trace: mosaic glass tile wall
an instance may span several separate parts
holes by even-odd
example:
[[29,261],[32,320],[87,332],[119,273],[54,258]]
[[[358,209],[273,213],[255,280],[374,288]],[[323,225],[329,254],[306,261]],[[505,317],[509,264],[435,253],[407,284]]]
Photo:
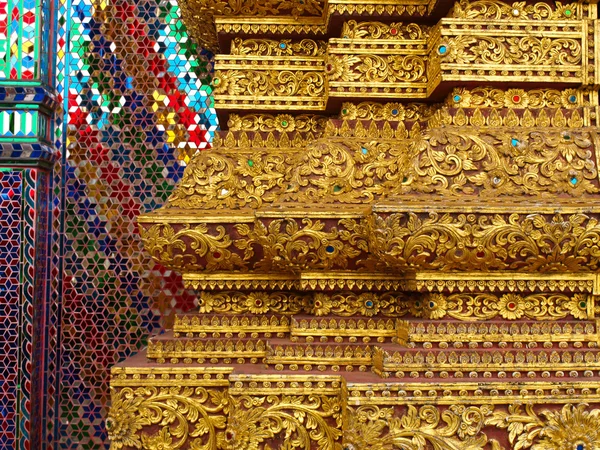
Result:
[[0,254],[0,292],[3,299],[3,306],[0,316],[0,336],[2,340],[2,349],[3,357],[0,366],[0,448],[6,448],[14,442],[16,437],[17,423],[16,409],[18,376],[19,338],[18,334],[19,322],[19,281],[21,241],[20,234],[22,173],[17,170],[5,170],[0,173],[0,246],[3,250]]
[[[68,120],[60,170],[56,171],[57,181],[65,185],[63,204],[55,203],[55,224],[62,227],[62,235],[54,241],[54,249],[64,249],[64,259],[56,261],[54,272],[63,275],[60,282],[54,282],[54,288],[62,300],[61,371],[62,377],[59,389],[60,449],[97,449],[107,446],[103,423],[109,398],[108,383],[110,366],[136,352],[145,342],[146,336],[168,322],[174,310],[187,310],[193,307],[193,294],[183,289],[178,276],[154,264],[141,250],[134,218],[142,212],[155,209],[164,202],[183,171],[183,165],[190,155],[207,146],[211,130],[216,129],[216,114],[210,108],[210,55],[198,50],[188,37],[175,0],[74,0],[62,6],[63,13],[70,14],[69,39],[62,40],[67,58],[68,86],[66,101]],[[61,127],[57,131],[57,143],[61,142]]]

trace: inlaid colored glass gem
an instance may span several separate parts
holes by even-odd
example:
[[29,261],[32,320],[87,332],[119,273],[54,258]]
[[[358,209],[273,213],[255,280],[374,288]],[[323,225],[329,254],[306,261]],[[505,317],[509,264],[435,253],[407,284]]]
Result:
[[518,95],[514,95],[512,99],[514,103],[519,103],[521,101],[521,97]]
[[564,12],[564,14],[566,17],[570,17],[572,15],[572,11],[570,9],[566,9]]
[[287,48],[287,44],[283,42],[282,41],[279,45],[279,46],[281,49],[285,49]]
[[434,308],[435,306],[435,302],[431,301],[429,304],[430,309],[431,308]]
[[347,115],[348,114],[348,110],[344,108],[342,111],[343,116],[344,115]]
[[574,176],[572,176],[570,180],[571,184],[575,185],[576,183],[577,185],[578,179],[578,178]]
[[586,309],[587,305],[588,304],[584,301],[581,301],[579,304],[580,308],[582,309]]
[[512,16],[518,17],[520,15],[520,11],[517,9],[513,9],[512,14],[514,15]]
[[515,310],[517,306],[516,303],[512,302],[511,302],[507,304],[507,308],[510,310]]
[[453,99],[455,103],[457,103],[461,101],[462,97],[459,95],[454,95]]
[[577,99],[578,98],[574,95],[570,95],[568,98],[569,102],[572,103],[576,103]]
[[408,179],[407,177],[403,177],[402,182],[405,183],[409,180]]
[[438,53],[441,55],[443,55],[447,53],[447,47],[444,45],[440,45],[438,48]]
[[391,34],[394,35],[394,36],[398,34],[398,30],[395,28],[391,28],[390,31]]
[[583,444],[577,444],[576,449],[577,450],[585,450],[585,445]]
[[217,259],[221,257],[221,253],[217,252],[214,252],[213,255],[213,257]]
[[485,252],[481,251],[477,252],[476,256],[479,258],[483,258],[485,256]]
[[500,184],[501,180],[501,178],[499,177],[494,177],[493,180],[493,184],[497,185]]
[[570,140],[571,138],[572,137],[568,134],[564,134],[563,137],[565,140]]
[[254,165],[254,164],[253,160],[249,159],[247,161],[248,166],[253,167]]
[[397,116],[399,112],[398,109],[394,109],[390,112],[392,112],[392,115]]
[[517,147],[519,145],[520,141],[518,139],[514,138],[511,139],[511,144],[513,147]]
[[374,302],[372,300],[368,300],[365,302],[365,306],[369,308],[372,308],[374,306]]
[[326,67],[327,72],[331,72],[333,69],[333,65],[331,64],[327,64]]
[[219,84],[220,83],[220,79],[216,77],[213,79],[213,83],[215,86]]
[[261,306],[262,305],[262,301],[260,299],[256,299],[255,301],[255,305],[257,306]]
[[288,125],[288,121],[284,121],[286,120],[282,121],[281,122],[281,126],[283,127],[287,127]]
[[341,187],[339,185],[335,185],[333,189],[335,193],[336,192],[340,192],[341,191]]
[[331,245],[330,245],[326,247],[326,251],[329,253],[333,253],[335,250],[335,248]]
[[361,151],[363,155],[367,155],[368,154],[368,150],[366,148],[362,147],[361,150]]

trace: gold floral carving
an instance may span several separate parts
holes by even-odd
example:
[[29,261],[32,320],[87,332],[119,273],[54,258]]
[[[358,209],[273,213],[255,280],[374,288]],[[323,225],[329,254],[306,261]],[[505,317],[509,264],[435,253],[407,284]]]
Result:
[[317,133],[322,132],[327,121],[327,117],[312,115],[297,115],[293,116],[288,114],[270,115],[272,114],[250,114],[242,116],[235,114],[229,115],[228,128],[231,131],[249,131],[272,132],[276,131],[290,133],[295,131],[307,133],[308,132]]
[[290,39],[283,39],[279,40],[271,39],[248,39],[236,38],[232,41],[230,55],[237,55],[266,56],[309,56],[311,57],[322,56],[326,53],[327,47],[325,41],[317,41],[310,39],[303,39],[299,41],[293,41]]
[[[233,243],[224,226],[220,224],[209,229],[209,225],[204,224],[193,226],[185,223],[178,231],[168,224],[156,224],[148,228],[140,227],[140,234],[144,242],[145,249],[153,258],[166,264],[170,267],[189,270],[207,270],[211,271],[224,270],[244,269],[246,264],[237,253],[233,253],[229,248]],[[185,253],[188,249],[192,253]]]
[[427,37],[427,28],[414,23],[407,24],[399,23],[394,23],[388,24],[380,22],[358,22],[354,20],[344,22],[341,35],[343,39],[373,39],[412,40],[423,39]]
[[442,294],[430,294],[421,300],[417,300],[410,311],[417,317],[424,317],[434,319],[451,318],[463,320],[479,320],[483,321],[498,318],[509,320],[527,319],[542,320],[554,320],[569,317],[577,319],[588,319],[588,296],[584,294],[567,295],[563,294],[537,294],[523,295],[510,293],[502,295],[496,295],[488,293],[476,294],[467,294],[459,293],[446,296]]
[[442,413],[435,405],[426,405],[419,407],[409,405],[404,415],[398,415],[393,408],[382,408],[374,406],[348,407],[348,431],[344,437],[351,450],[367,449],[374,450],[388,450],[399,448],[410,450],[418,450],[429,448],[440,450],[481,450],[489,443],[493,450],[501,449],[497,441],[488,439],[481,431],[493,414],[493,405],[471,406],[454,405]]
[[215,96],[227,95],[231,96],[286,97],[290,98],[301,97],[318,99],[324,97],[325,83],[325,78],[323,73],[313,71],[295,70],[270,70],[238,70],[234,69],[228,70],[224,69],[216,71],[213,79],[214,91]]
[[[218,431],[224,429],[227,421],[228,403],[224,392],[218,390],[201,387],[157,387],[149,386],[133,388],[127,387],[118,390],[112,389],[112,403],[106,424],[112,450],[131,448],[154,450],[164,449],[177,450],[185,445],[194,450],[213,450],[217,448]],[[152,434],[140,430],[153,424],[158,431]]]
[[315,293],[314,296],[308,298],[307,311],[316,316],[325,316],[331,314],[342,316],[350,316],[355,315],[371,317],[378,315],[393,317],[399,317],[407,314],[411,307],[412,302],[406,294],[389,292],[381,294],[365,293],[361,294],[349,293],[330,294],[319,293]]
[[231,397],[231,411],[225,433],[219,433],[219,448],[226,450],[254,450],[259,448],[272,449],[267,443],[274,438],[282,442],[279,450],[285,450],[319,448],[321,450],[341,450],[342,420],[343,409],[339,397],[330,397],[323,395],[280,395],[259,396],[241,395]]
[[573,272],[598,270],[600,259],[600,227],[596,218],[583,214],[554,215],[530,214],[458,214],[432,212],[428,214],[409,212],[383,216],[375,214],[368,218],[370,230],[370,247],[375,254],[392,267],[402,270],[471,270],[475,271],[508,270],[535,272],[541,273],[554,271]]
[[215,16],[228,16],[232,17],[241,15],[246,16],[275,16],[281,14],[288,14],[294,17],[305,16],[319,16],[323,13],[324,0],[304,0],[300,1],[290,0],[181,0],[179,3],[184,21],[194,38],[204,47],[214,52],[218,50],[218,43],[216,31],[213,21]]
[[465,64],[510,65],[562,66],[577,65],[581,63],[582,51],[580,40],[572,38],[556,38],[528,36],[514,37],[471,36],[466,35],[454,37],[448,40],[448,51],[441,60],[445,63]]
[[248,207],[260,207],[265,202],[270,203],[277,197],[275,193],[286,186],[285,177],[295,156],[292,152],[277,152],[256,150],[247,153],[237,152],[232,152],[228,154],[212,152],[203,152],[196,156],[186,168],[182,179],[169,199],[169,205],[176,208],[213,210],[218,209]]
[[[418,141],[371,141],[363,142],[320,139],[309,146],[306,153],[301,157],[292,175],[289,186],[281,200],[288,202],[355,203],[367,203],[379,198],[405,177],[408,164],[422,147],[422,143]],[[394,131],[389,127],[390,138],[394,137]],[[421,134],[415,129],[414,134]]]
[[202,291],[199,296],[199,311],[204,314],[208,313],[229,314],[269,314],[274,313],[288,315],[307,313],[317,316],[333,315],[338,316],[352,316],[356,315],[371,317],[378,315],[390,317],[399,317],[407,314],[412,308],[413,302],[407,294],[394,292],[369,293],[338,292],[329,294],[323,293],[308,294],[304,293],[255,291],[248,293],[236,291],[224,291],[216,292]]
[[585,193],[590,194],[599,192],[597,167],[593,155],[591,138],[588,133],[569,131],[504,131],[482,130],[478,133],[455,129],[432,129],[427,134],[424,150],[414,159],[413,176],[396,190],[403,193],[414,192],[434,192],[453,195],[469,195],[474,193],[494,197],[501,195],[542,195],[546,193],[580,196]]
[[446,103],[448,106],[459,107],[476,107],[495,108],[499,109],[506,108],[512,109],[519,108],[539,109],[544,108],[560,108],[567,109],[580,108],[584,92],[576,89],[566,89],[562,90],[550,89],[535,89],[531,90],[519,89],[504,89],[485,87],[477,87],[471,89],[461,88],[457,88],[453,90],[452,94],[448,96]]
[[437,106],[411,103],[410,104],[390,103],[380,104],[382,103],[368,102],[354,103],[348,102],[342,104],[341,115],[342,119],[353,120],[390,121],[426,121],[434,116],[438,108]]
[[367,245],[360,233],[362,229],[358,220],[348,218],[325,222],[308,218],[300,219],[285,218],[268,221],[256,220],[252,226],[248,224],[236,224],[235,229],[242,238],[235,241],[235,246],[244,252],[244,261],[253,260],[256,249],[261,249],[262,259],[254,263],[253,268],[262,272],[296,272],[309,269],[326,270],[342,270],[357,266],[369,267],[373,264],[366,255]]
[[199,297],[199,311],[202,313],[214,313],[263,314],[267,313],[292,314],[297,314],[302,312],[304,307],[305,299],[304,295],[285,292],[266,292],[256,291],[249,293],[236,292],[236,291],[211,292],[203,291]]
[[329,76],[329,82],[344,81],[342,82],[357,81],[364,83],[373,83],[426,82],[425,72],[426,70],[425,57],[420,55],[400,55],[396,56],[362,55],[351,56],[345,55],[330,55],[326,67],[326,72]]
[[360,406],[356,408],[349,407],[347,416],[348,430],[344,437],[349,450],[356,450],[367,448],[374,450],[388,450],[399,447],[412,450],[418,450],[431,447],[437,450],[501,450],[505,448],[497,440],[488,438],[484,430],[492,431],[496,428],[507,429],[509,442],[514,450],[570,450],[593,449],[600,446],[600,430],[597,425],[600,413],[599,409],[588,410],[586,404],[573,405],[569,403],[558,410],[543,410],[537,414],[532,404],[525,405],[525,412],[521,404],[509,405],[506,411],[492,405],[471,406],[463,405],[453,405],[443,411],[436,405],[408,406],[403,414],[399,414],[395,409],[376,406]]
[[600,418],[600,409],[588,410],[586,404],[573,405],[569,404],[565,405],[559,410],[544,410],[539,414],[535,412],[534,408],[531,404],[525,405],[525,412],[521,404],[510,405],[507,412],[496,412],[488,424],[507,429],[509,433],[509,440],[515,450],[528,449],[535,450],[594,449],[600,447],[600,429],[598,425]]
[[452,16],[456,18],[469,19],[506,20],[528,19],[539,20],[580,20],[580,3],[566,3],[560,2],[546,3],[540,2],[531,4],[524,1],[509,3],[493,0],[483,0],[475,1],[461,0],[455,3]]

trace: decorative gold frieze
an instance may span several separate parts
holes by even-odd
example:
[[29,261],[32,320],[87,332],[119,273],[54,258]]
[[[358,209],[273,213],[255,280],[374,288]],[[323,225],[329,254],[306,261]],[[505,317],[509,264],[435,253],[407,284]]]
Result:
[[276,345],[268,345],[265,361],[267,365],[271,366],[277,371],[289,370],[294,371],[298,370],[323,372],[329,370],[336,372],[341,371],[350,372],[354,370],[365,372],[371,366],[373,347],[353,344],[342,345],[326,344],[317,345],[307,344],[298,344]]
[[424,322],[404,321],[399,323],[396,328],[397,333],[405,337],[406,341],[410,341],[409,346],[414,348],[421,344],[423,348],[432,348],[435,344],[442,348],[447,348],[451,343],[456,348],[461,348],[456,343],[476,348],[480,343],[485,348],[491,348],[495,343],[504,348],[511,342],[514,348],[525,346],[532,347],[539,344],[545,348],[551,348],[557,345],[560,349],[569,346],[595,348],[600,342],[600,336],[598,332],[598,322],[571,321],[567,322],[556,321],[523,322],[513,323],[497,320],[478,323],[440,321]]
[[267,344],[259,339],[215,339],[211,338],[201,339],[174,337],[170,339],[166,336],[161,336],[149,340],[147,357],[161,363],[169,362],[174,364],[182,362],[187,364],[208,362],[214,364],[220,363],[225,364],[237,363],[242,364],[246,362],[256,363],[266,356]]
[[[173,329],[175,338],[183,335],[187,337],[210,337],[217,338],[221,337],[232,338],[234,334],[241,338],[250,337],[255,338],[260,336],[268,338],[273,336],[282,337],[290,331],[291,321],[288,317],[275,315],[265,316],[242,315],[243,311],[236,311],[240,315],[192,314],[176,315]],[[254,311],[247,311],[253,313],[257,311],[261,313],[266,311],[270,312],[277,309],[271,307],[270,301],[266,309],[262,307],[264,299],[268,298],[268,294],[264,295],[260,293],[250,293],[240,303],[252,304]],[[206,311],[206,298],[212,295],[206,292],[200,295],[205,301],[200,303],[200,311]],[[220,298],[233,298],[236,294],[241,297],[243,293],[233,293],[229,296],[225,292]],[[238,303],[234,301],[229,304],[233,307]]]
[[308,316],[292,317],[290,333],[291,342],[297,342],[302,340],[308,343],[312,343],[316,340],[320,342],[326,342],[330,339],[339,344],[345,340],[351,343],[355,343],[361,341],[368,344],[372,340],[380,343],[385,342],[397,337],[401,332],[398,331],[396,321],[392,319],[352,318],[348,319],[330,318],[325,318],[319,319]]
[[598,263],[600,237],[595,204],[591,201],[578,208],[575,202],[559,202],[557,198],[551,204],[551,213],[545,213],[540,204],[533,215],[512,203],[489,203],[484,207],[477,206],[469,213],[469,205],[465,203],[442,203],[440,209],[422,203],[418,198],[404,199],[385,205],[381,204],[373,207],[374,214],[368,218],[370,248],[379,258],[390,266],[405,271],[433,270],[456,271],[472,271],[509,270],[521,272],[577,272],[594,271]]
[[467,293],[457,293],[452,295],[436,294],[429,294],[415,301],[411,311],[415,316],[434,319],[451,318],[462,320],[483,321],[493,319],[516,320],[520,319],[553,320],[565,318],[584,319],[593,317],[595,304],[594,296],[583,294],[576,294],[568,295],[560,293],[545,294],[540,293],[525,295],[510,293],[499,295],[488,293],[471,294]]
[[396,352],[390,347],[384,347],[382,343],[382,347],[376,346],[373,352],[373,371],[382,377],[411,378],[440,378],[444,379],[479,378],[507,378],[518,379],[522,378],[539,379],[554,377],[586,378],[599,377],[600,373],[595,369],[600,361],[600,355],[596,349],[554,349],[456,349],[448,350],[440,348],[424,349],[410,349]]

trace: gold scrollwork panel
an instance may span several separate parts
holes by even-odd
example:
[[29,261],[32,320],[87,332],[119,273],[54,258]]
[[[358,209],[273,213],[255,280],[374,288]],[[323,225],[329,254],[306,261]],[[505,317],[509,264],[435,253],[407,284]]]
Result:
[[376,213],[367,218],[370,240],[370,249],[389,266],[405,271],[416,270],[473,271],[510,270],[524,272],[582,272],[598,270],[600,261],[600,227],[595,213],[585,214],[581,213],[563,214],[488,213],[468,214],[435,212],[427,213],[407,212],[403,213]]
[[185,449],[194,450],[216,450],[220,434],[226,426],[229,409],[226,390],[211,388],[187,386],[183,387],[175,386],[140,386],[134,387],[112,388],[112,402],[106,424],[112,450],[131,449],[160,450],[168,449],[173,450]]

